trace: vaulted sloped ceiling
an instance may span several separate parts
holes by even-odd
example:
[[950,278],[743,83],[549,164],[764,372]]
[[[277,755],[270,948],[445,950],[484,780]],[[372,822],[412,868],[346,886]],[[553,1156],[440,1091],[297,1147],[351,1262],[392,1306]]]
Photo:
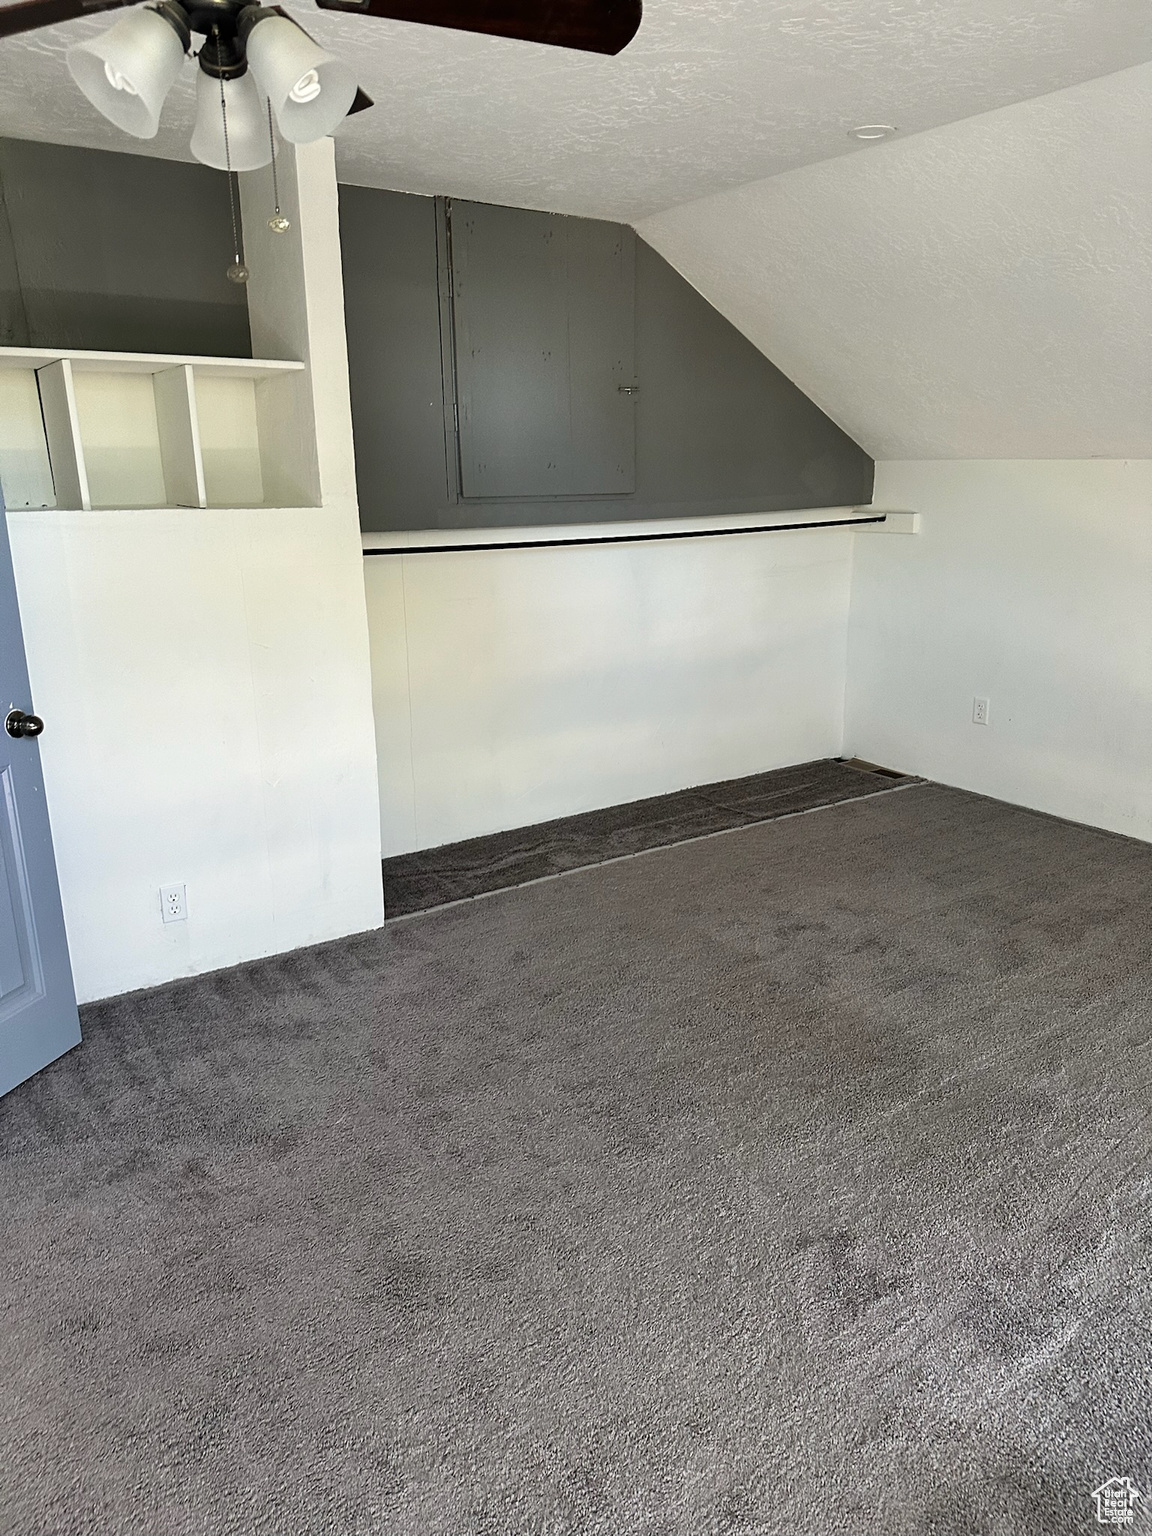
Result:
[[1152,457],[1152,63],[954,124],[876,145],[866,153],[816,164],[639,220],[637,230],[837,422],[876,458],[1021,458]]

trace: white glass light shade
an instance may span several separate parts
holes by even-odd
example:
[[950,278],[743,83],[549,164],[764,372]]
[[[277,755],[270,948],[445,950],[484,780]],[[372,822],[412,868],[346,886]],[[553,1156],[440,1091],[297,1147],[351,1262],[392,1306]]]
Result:
[[357,82],[351,71],[338,59],[324,50],[289,19],[271,13],[254,24],[246,40],[247,61],[262,93],[270,100],[283,138],[294,143],[310,143],[332,131],[347,114],[356,94]]
[[212,168],[227,169],[229,160],[233,171],[249,171],[268,165],[272,158],[269,124],[264,100],[250,74],[223,82],[227,119],[227,157],[225,151],[224,121],[221,106],[221,82],[200,69],[197,76],[197,114],[190,147],[196,159]]
[[143,9],[130,12],[102,35],[69,48],[65,59],[75,82],[96,108],[119,128],[140,139],[156,136],[162,105],[184,62],[184,46],[174,27],[155,11]]

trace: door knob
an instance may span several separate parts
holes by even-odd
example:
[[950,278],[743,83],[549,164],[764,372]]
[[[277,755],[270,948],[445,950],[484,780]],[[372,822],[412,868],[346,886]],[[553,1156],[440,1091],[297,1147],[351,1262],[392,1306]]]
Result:
[[8,714],[4,722],[6,730],[10,736],[17,739],[24,738],[33,738],[39,736],[45,727],[42,719],[34,714],[24,712],[18,709],[12,709]]

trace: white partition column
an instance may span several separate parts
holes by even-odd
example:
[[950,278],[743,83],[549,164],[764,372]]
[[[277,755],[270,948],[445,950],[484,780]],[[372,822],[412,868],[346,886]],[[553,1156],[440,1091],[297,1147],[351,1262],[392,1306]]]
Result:
[[[303,360],[307,369],[303,378],[279,380],[263,388],[258,403],[265,476],[287,472],[298,479],[294,487],[275,485],[268,501],[356,505],[355,467],[347,363],[334,141],[326,138],[310,145],[279,145],[277,163],[280,208],[291,224],[287,233],[274,233],[268,225],[275,206],[271,168],[240,177],[246,263],[252,271],[247,290],[254,355]],[[310,460],[301,463],[300,443],[315,445]]]
[[[73,442],[106,453],[104,487],[114,487],[111,418],[101,404],[126,388],[156,403],[131,442],[143,444],[168,507],[110,505],[78,484],[68,486],[60,506],[8,512],[36,713],[46,722],[41,750],[74,971],[80,1000],[93,999],[368,929],[383,921],[377,781],[367,625],[346,380],[336,182],[330,141],[281,159],[282,198],[293,226],[283,237],[266,229],[272,201],[245,187],[253,341],[269,360],[71,354],[66,368],[58,356],[6,348],[8,370],[38,370],[52,401],[60,462]],[[163,923],[160,886],[185,885],[187,919]],[[68,396],[63,375],[93,375],[92,400]],[[38,489],[11,452],[0,469]],[[113,374],[152,375],[124,387]]]

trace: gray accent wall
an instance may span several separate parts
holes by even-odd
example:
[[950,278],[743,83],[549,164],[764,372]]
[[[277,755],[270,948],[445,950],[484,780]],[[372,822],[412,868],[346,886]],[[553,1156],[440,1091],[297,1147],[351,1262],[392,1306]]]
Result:
[[[438,199],[341,185],[340,211],[350,375],[361,517],[366,531],[522,526],[787,510],[871,502],[874,466],[871,458],[642,240],[634,238],[635,491],[627,495],[478,498],[461,497],[455,415],[459,408],[452,352],[461,328],[453,325],[445,204]],[[513,248],[502,263],[509,324],[519,312],[526,369],[538,332]],[[521,229],[556,221],[555,215],[493,210]]]
[[201,166],[106,151],[14,140],[0,140],[0,344],[233,356],[251,356],[246,294],[224,275],[232,259],[232,237],[225,174]]

